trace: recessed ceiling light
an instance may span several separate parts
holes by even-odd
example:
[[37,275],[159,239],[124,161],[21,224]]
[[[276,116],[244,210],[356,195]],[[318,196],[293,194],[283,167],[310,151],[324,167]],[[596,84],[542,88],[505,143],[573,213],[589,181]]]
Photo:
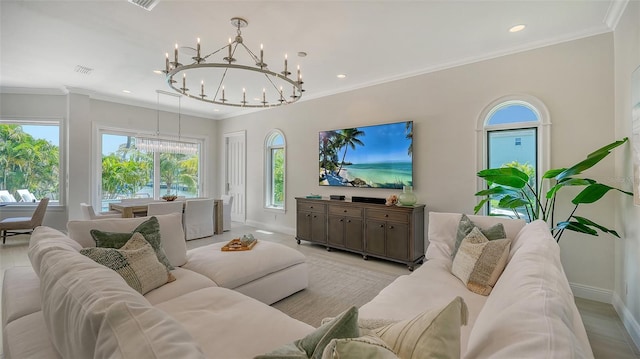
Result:
[[521,31],[527,26],[523,24],[519,24],[514,26],[509,29],[509,32],[513,33]]
[[132,92],[129,90],[122,90],[123,93],[127,93],[128,94]]
[[347,77],[346,74],[339,74],[338,73],[337,78],[342,79],[346,78]]
[[212,110],[215,112],[219,112],[220,110],[216,108],[217,109]]

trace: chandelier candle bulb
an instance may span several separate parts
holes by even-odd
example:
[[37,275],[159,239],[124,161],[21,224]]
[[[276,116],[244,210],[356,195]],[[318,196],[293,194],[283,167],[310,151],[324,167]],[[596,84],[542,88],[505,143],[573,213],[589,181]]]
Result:
[[176,68],[178,63],[178,45],[176,42],[175,46],[174,55],[174,60],[176,64]]
[[197,38],[197,53],[196,57],[199,59],[200,59],[201,47],[200,42],[200,38]]
[[203,97],[205,96],[204,91],[204,82],[202,79],[201,84],[201,96]]
[[228,55],[229,63],[233,62],[231,61],[232,57],[232,42],[231,38],[229,38],[228,53]]
[[167,74],[169,71],[169,55],[170,54],[166,53],[166,57],[165,64],[166,69],[165,70]]
[[288,58],[287,54],[285,54],[284,65],[284,70],[283,74],[286,76],[288,76]]
[[262,69],[264,65],[263,58],[263,44],[261,44],[260,47],[260,66]]

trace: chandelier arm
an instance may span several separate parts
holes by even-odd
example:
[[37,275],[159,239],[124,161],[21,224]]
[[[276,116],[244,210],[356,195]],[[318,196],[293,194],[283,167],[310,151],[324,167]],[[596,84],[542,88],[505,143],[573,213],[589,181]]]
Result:
[[216,54],[220,52],[228,47],[228,45],[225,45],[219,49],[203,57],[202,59],[205,60],[211,56]]
[[[243,43],[239,44],[242,45],[245,50],[249,53],[252,58],[252,59],[255,63],[259,63],[260,61],[260,60],[247,46]],[[236,47],[237,49],[237,44]]]

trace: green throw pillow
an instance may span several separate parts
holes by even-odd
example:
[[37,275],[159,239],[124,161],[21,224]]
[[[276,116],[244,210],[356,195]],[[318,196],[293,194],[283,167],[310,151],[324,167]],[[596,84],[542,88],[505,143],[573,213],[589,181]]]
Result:
[[94,229],[90,230],[90,233],[96,243],[96,247],[107,248],[112,248],[119,249],[129,240],[134,233],[141,233],[145,239],[153,248],[159,261],[169,270],[175,269],[170,263],[162,246],[160,234],[160,227],[157,218],[154,216],[143,222],[131,232],[126,233],[112,232],[106,232]]
[[379,337],[371,335],[367,335],[356,338],[332,339],[325,348],[323,354],[322,359],[346,358],[364,358],[387,359],[398,359],[399,357]]
[[[455,246],[452,252],[451,258],[453,259],[456,255],[463,240],[472,230],[476,225],[468,218],[466,214],[462,214],[457,230]],[[489,240],[503,239],[506,238],[506,233],[504,227],[502,223],[498,223],[486,229],[479,228],[483,235]]]
[[325,348],[332,339],[354,338],[359,336],[359,330],[357,325],[358,319],[358,311],[356,307],[352,307],[329,322],[323,325],[305,337],[283,346],[269,353],[254,357],[258,359],[292,358],[311,359],[321,359]]
[[152,290],[165,284],[172,279],[175,280],[164,265],[158,261],[155,252],[152,247],[144,238],[142,234],[138,233],[134,233],[131,237],[120,249],[95,247],[82,249],[80,253],[109,268],[115,271],[134,289],[143,295]]

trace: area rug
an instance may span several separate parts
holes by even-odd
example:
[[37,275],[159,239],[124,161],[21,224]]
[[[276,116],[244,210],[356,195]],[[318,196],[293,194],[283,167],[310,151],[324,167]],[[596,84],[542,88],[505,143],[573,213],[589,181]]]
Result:
[[271,305],[294,318],[316,327],[320,325],[322,319],[335,316],[352,306],[360,307],[377,295],[379,291],[392,282],[397,276],[386,273],[378,272],[345,263],[332,261],[307,253],[307,263],[309,267],[309,287]]

